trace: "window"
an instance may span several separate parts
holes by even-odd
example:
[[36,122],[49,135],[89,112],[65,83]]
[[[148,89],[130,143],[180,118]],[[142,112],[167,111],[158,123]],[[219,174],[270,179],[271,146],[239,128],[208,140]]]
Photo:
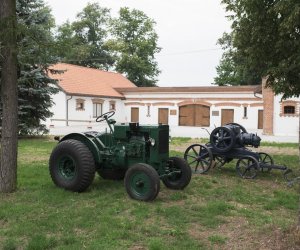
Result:
[[110,101],[109,104],[109,110],[111,111],[112,110],[116,110],[116,105],[115,101]]
[[85,105],[85,100],[83,99],[76,99],[76,109],[77,111],[81,111],[85,110],[84,103]]
[[285,100],[281,102],[280,103],[280,116],[291,117],[295,117],[299,116],[299,112],[300,104],[298,101],[290,100]]
[[147,115],[145,116],[150,117],[151,116],[150,113],[150,105],[147,105]]
[[101,115],[102,113],[102,104],[100,103],[93,103],[93,117],[97,117]]
[[295,114],[295,106],[284,106],[284,114]]
[[244,114],[243,118],[247,118],[247,107],[244,107]]

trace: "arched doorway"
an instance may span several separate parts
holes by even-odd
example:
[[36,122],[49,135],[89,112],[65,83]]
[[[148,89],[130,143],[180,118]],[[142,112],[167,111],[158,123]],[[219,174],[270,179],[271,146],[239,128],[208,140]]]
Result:
[[190,105],[185,105],[180,107],[179,110],[179,126],[200,126],[209,127],[210,125],[210,108],[211,107],[198,104],[188,104]]

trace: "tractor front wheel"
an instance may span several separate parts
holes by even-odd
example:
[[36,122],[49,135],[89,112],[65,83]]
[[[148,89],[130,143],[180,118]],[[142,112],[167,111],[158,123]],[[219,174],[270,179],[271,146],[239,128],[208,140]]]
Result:
[[49,168],[51,177],[54,183],[59,187],[76,192],[82,192],[88,188],[92,182],[94,178],[95,174],[95,166],[94,159],[92,154],[86,145],[79,141],[70,139],[63,141],[56,146],[53,150],[50,157],[49,162]]
[[141,163],[137,163],[129,168],[126,172],[124,182],[126,190],[129,196],[133,199],[144,201],[151,201],[155,199],[159,192],[160,188],[160,180],[159,176],[157,172],[154,168],[147,164]]
[[169,176],[164,177],[162,180],[166,187],[177,190],[182,189],[183,189],[190,183],[192,172],[190,167],[187,162],[183,159],[178,157],[170,157],[171,164],[170,169],[172,173],[172,171],[176,171],[179,173],[175,173]]

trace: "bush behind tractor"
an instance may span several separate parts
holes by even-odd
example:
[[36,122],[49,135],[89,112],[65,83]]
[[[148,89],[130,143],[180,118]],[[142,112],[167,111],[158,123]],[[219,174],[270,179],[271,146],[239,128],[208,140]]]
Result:
[[76,192],[83,192],[90,186],[94,178],[96,171],[104,179],[120,180],[124,179],[125,188],[129,196],[134,199],[145,201],[150,201],[155,199],[159,192],[160,188],[160,179],[169,189],[184,189],[189,183],[191,179],[191,169],[184,159],[177,157],[169,157],[169,125],[139,125],[139,123],[126,123],[116,124],[115,120],[110,118],[114,115],[114,111],[110,111],[98,117],[95,121],[99,122],[106,121],[110,131],[100,132],[92,131],[81,133],[72,133],[67,135],[60,139],[58,145],[54,148],[50,157],[49,164],[50,174],[53,181],[59,187]]

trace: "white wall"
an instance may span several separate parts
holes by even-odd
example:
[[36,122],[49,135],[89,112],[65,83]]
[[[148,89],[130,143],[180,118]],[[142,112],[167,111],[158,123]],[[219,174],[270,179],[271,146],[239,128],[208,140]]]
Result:
[[[278,135],[279,136],[283,135],[290,136],[296,136],[298,135],[299,127],[299,117],[293,116],[295,117],[289,116],[280,116],[280,103],[282,96],[283,95],[278,95],[274,97],[274,128],[273,126],[274,131],[274,135]],[[289,98],[288,100],[296,101],[300,102],[300,98]]]
[[[118,123],[131,121],[131,108],[135,107],[139,108],[139,120],[140,124],[158,124],[158,108],[169,108],[169,119],[170,131],[172,136],[198,137],[207,137],[207,132],[200,127],[178,126],[179,120],[179,108],[178,104],[184,100],[190,100],[194,101],[201,100],[211,103],[210,112],[210,126],[206,128],[211,132],[216,127],[221,125],[221,109],[234,109],[234,122],[241,124],[250,132],[261,134],[263,132],[257,129],[258,123],[258,110],[264,109],[261,104],[263,100],[258,98],[254,99],[253,93],[226,93],[125,93],[126,100],[103,98],[99,98],[103,100],[102,113],[109,112],[109,101],[114,100],[116,104],[116,115],[113,117]],[[69,126],[85,126],[88,128],[97,126],[93,117],[93,97],[85,97],[73,96],[69,103],[69,120],[83,120],[86,122],[69,122]],[[299,122],[298,117],[288,117],[284,116],[280,117],[280,106],[281,96],[276,96],[274,100],[274,136],[298,136]],[[47,126],[66,126],[66,99],[71,97],[66,95],[62,92],[53,96],[54,106],[50,109],[55,115],[46,121]],[[85,99],[85,111],[76,110],[76,98]],[[159,106],[153,106],[158,102],[165,102],[174,104],[167,106],[163,105]],[[244,112],[244,105],[247,105],[247,119],[243,118]],[[240,106],[225,105],[226,102],[231,103],[238,103]],[[218,111],[220,115],[216,116],[211,115],[213,111]],[[135,102],[144,104],[145,106],[129,104]],[[176,115],[170,115],[170,110],[176,110]],[[147,116],[148,110],[148,105],[150,105],[150,116]],[[225,104],[221,106],[214,105],[221,102]],[[292,98],[291,100],[299,101],[299,98]],[[60,119],[63,121],[55,121],[50,119]],[[215,100],[222,97],[222,101]],[[251,106],[251,104],[256,104],[256,106]]]
[[[131,92],[133,93],[125,93],[126,100],[124,102],[129,104],[125,106],[125,110],[127,121],[131,121],[131,108],[134,107],[139,108],[139,120],[140,124],[158,124],[158,108],[169,108],[169,124],[171,129],[171,133],[177,136],[199,137],[208,133],[200,127],[178,126],[179,122],[179,103],[185,100],[194,101],[194,102],[201,101],[207,102],[211,104],[210,109],[210,126],[206,128],[210,131],[216,127],[221,125],[221,109],[234,109],[234,122],[239,123],[244,126],[247,130],[251,131],[260,132],[257,127],[258,125],[258,110],[263,110],[262,99],[260,98],[255,98],[253,93],[230,93],[226,92],[222,93],[137,93]],[[158,102],[164,102],[174,104],[167,106],[163,105],[159,106],[154,106],[154,104]],[[239,106],[228,105],[216,106],[217,103],[237,103]],[[243,119],[244,113],[244,105],[247,105],[247,119]],[[150,117],[147,117],[147,105],[150,105]],[[211,115],[213,111],[218,111],[220,115],[216,116]],[[176,115],[170,115],[170,110],[176,110]],[[137,102],[146,106],[136,105],[133,102]],[[249,106],[252,104],[256,104],[259,106]],[[216,99],[220,97],[220,101]]]
[[[64,92],[60,91],[60,92],[53,96],[54,105],[52,106],[51,111],[54,115],[46,121],[46,126],[66,126],[66,106],[67,99],[69,99],[68,104],[68,118],[69,122],[68,122],[70,126],[75,125],[85,125],[90,126],[90,124],[95,124],[96,118],[93,117],[93,104],[92,99],[99,99],[104,100],[102,107],[102,113],[108,112],[109,110],[110,101],[115,101],[115,114],[112,118],[119,122],[125,122],[124,104],[122,100],[118,99],[108,98],[82,97],[83,96],[67,96]],[[84,110],[76,110],[76,99],[85,99],[84,106]]]
[[[49,118],[47,118],[45,123],[49,128],[49,126],[54,123],[51,121],[53,118],[58,119],[66,119],[66,95],[64,92],[60,91],[58,93],[52,96],[52,99],[54,103],[50,110],[53,114],[53,116]],[[63,125],[65,125],[65,122],[61,121],[63,122],[56,122],[56,124]]]

